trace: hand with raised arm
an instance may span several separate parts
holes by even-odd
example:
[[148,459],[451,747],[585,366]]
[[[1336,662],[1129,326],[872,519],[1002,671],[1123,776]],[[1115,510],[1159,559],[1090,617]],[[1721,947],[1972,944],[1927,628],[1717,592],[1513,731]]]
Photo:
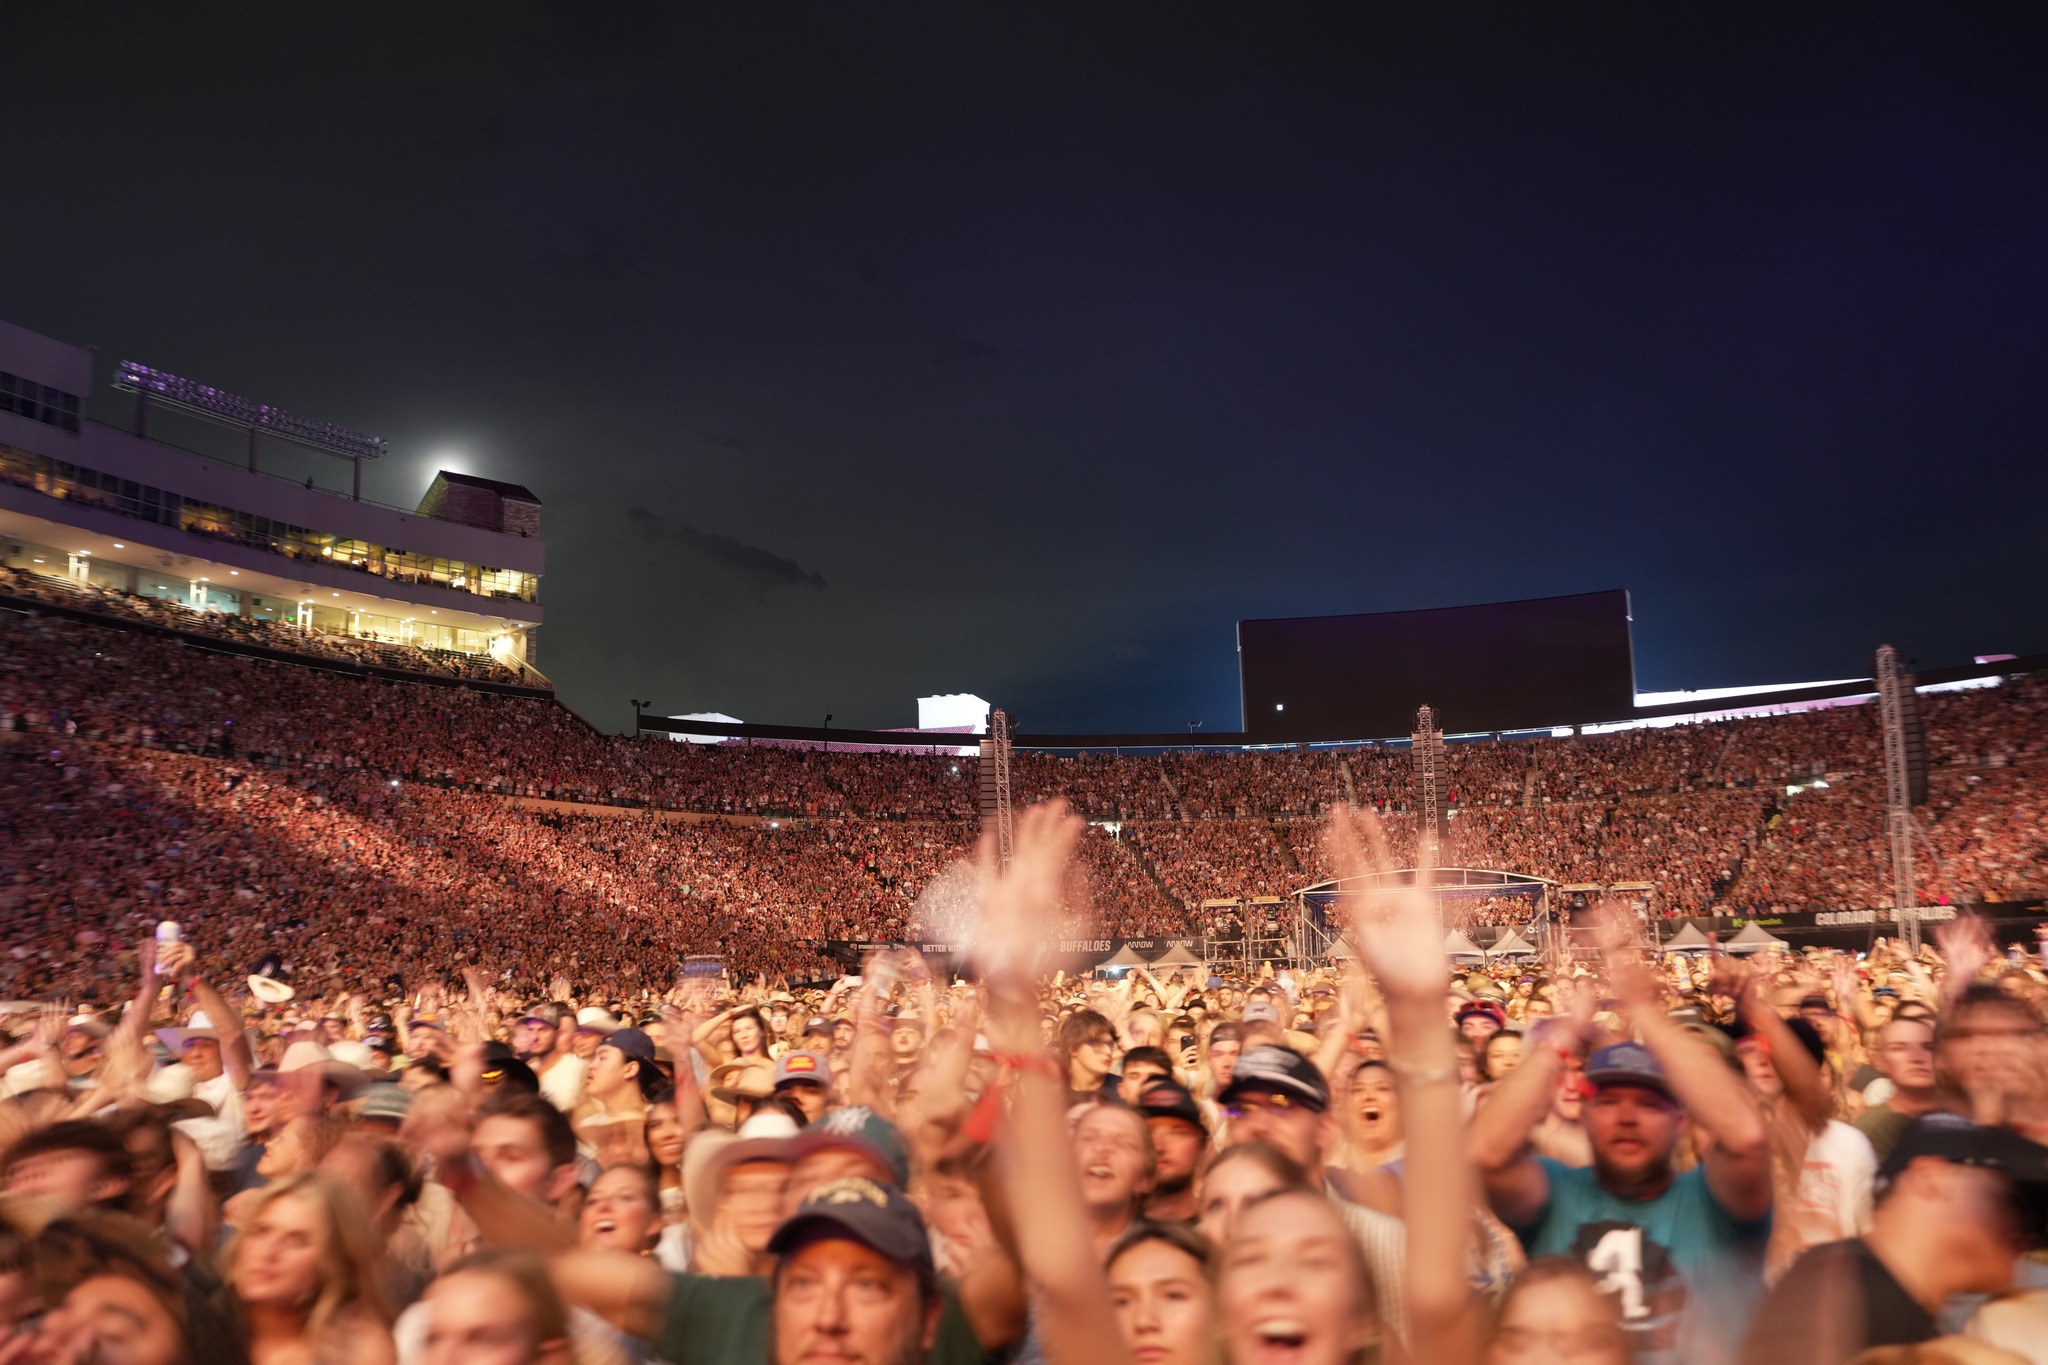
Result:
[[1344,897],[1352,944],[1386,1000],[1388,1032],[1383,1040],[1400,1099],[1406,1154],[1403,1177],[1405,1206],[1429,1211],[1429,1215],[1408,1220],[1404,1288],[1412,1358],[1440,1363],[1476,1360],[1480,1344],[1473,1323],[1466,1256],[1476,1203],[1475,1177],[1466,1149],[1457,1053],[1444,1015],[1450,966],[1445,954],[1442,923],[1432,889],[1434,841],[1423,839],[1409,885],[1398,885],[1389,874],[1397,868],[1380,822],[1372,811],[1339,807],[1326,820],[1324,846],[1332,868],[1348,890]]
[[1963,914],[1946,923],[1935,925],[1933,937],[1947,968],[1941,983],[1941,996],[1944,1003],[1957,999],[1978,977],[1984,968],[1996,955],[1996,949],[1985,922],[1977,915]]
[[1121,1365],[1129,1359],[1104,1275],[1094,1258],[1084,1253],[1093,1241],[1064,1114],[1065,1078],[1040,1041],[1035,972],[1049,926],[1059,917],[1068,865],[1081,833],[1081,822],[1059,801],[1031,807],[1017,822],[1010,867],[1000,868],[993,838],[984,835],[978,860],[983,912],[978,956],[988,997],[985,1031],[1008,1068],[1014,1107],[997,1143],[997,1163],[1020,1262],[1036,1293],[1037,1319],[1049,1365]]
[[1597,927],[1609,978],[1642,1042],[1657,1058],[1672,1093],[1697,1126],[1714,1140],[1703,1164],[1709,1190],[1730,1216],[1740,1221],[1756,1220],[1770,1211],[1772,1200],[1770,1148],[1762,1108],[1746,1079],[1728,1066],[1717,1050],[1671,1018],[1656,985],[1642,964],[1639,942],[1631,923],[1610,912]]
[[198,971],[196,950],[189,940],[165,946],[158,964],[159,972],[177,981],[191,992],[198,1010],[205,1013],[219,1034],[223,1068],[238,1091],[246,1088],[255,1060],[247,1040],[246,1023],[240,1010],[235,1007]]

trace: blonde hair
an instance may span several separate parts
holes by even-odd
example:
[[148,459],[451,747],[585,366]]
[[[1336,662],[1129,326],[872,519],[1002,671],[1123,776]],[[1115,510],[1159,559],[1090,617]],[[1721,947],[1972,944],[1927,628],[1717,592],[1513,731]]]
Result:
[[[351,1313],[363,1313],[387,1329],[394,1318],[386,1301],[379,1269],[379,1247],[358,1201],[333,1179],[317,1172],[305,1172],[278,1181],[260,1190],[242,1225],[245,1235],[274,1203],[287,1198],[301,1198],[320,1210],[324,1234],[319,1253],[318,1280],[306,1322],[306,1334],[315,1336],[346,1325],[345,1320]],[[229,1278],[232,1284],[241,1246],[239,1238],[228,1256]]]

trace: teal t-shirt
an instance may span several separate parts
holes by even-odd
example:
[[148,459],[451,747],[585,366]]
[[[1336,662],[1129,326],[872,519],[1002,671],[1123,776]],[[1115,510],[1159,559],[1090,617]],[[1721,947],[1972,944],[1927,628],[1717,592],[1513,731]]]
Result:
[[1637,1362],[1652,1363],[1732,1358],[1761,1296],[1764,1254],[1770,1231],[1770,1216],[1746,1224],[1731,1217],[1709,1191],[1702,1168],[1683,1172],[1657,1197],[1643,1200],[1623,1198],[1601,1188],[1594,1167],[1574,1167],[1538,1156],[1549,1182],[1549,1201],[1533,1222],[1516,1230],[1530,1256],[1567,1255],[1580,1262],[1618,1302]]
[[[772,1310],[772,1283],[763,1276],[723,1277],[683,1274],[670,1276],[670,1296],[662,1327],[653,1344],[657,1355],[675,1365],[766,1365]],[[981,1365],[987,1359],[950,1283],[942,1286],[942,1310],[937,1334],[926,1365]]]

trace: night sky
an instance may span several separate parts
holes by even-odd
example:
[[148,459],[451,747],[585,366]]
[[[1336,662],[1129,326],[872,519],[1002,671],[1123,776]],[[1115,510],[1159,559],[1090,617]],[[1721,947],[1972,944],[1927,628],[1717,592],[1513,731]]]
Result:
[[[2013,5],[1298,5],[392,4],[127,7],[14,3],[0,50],[0,318],[231,389],[391,439],[365,495],[410,506],[438,464],[529,484],[542,499],[549,557],[541,661],[568,703],[605,729],[628,724],[628,698],[794,724],[911,725],[918,693],[977,690],[1038,730],[1235,729],[1238,617],[1413,608],[1619,587],[1633,590],[1637,681],[1646,690],[1853,675],[1884,639],[1928,665],[2048,648],[2048,78],[2048,6]],[[125,422],[128,401],[101,392],[96,415]]]

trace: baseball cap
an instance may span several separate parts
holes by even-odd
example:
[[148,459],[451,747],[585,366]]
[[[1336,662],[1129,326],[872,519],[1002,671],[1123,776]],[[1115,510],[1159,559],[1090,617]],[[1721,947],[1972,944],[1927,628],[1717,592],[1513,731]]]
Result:
[[411,1095],[400,1085],[389,1081],[375,1083],[366,1087],[361,1098],[357,1119],[364,1123],[387,1123],[395,1126],[402,1123],[409,1110]]
[[772,1088],[779,1089],[787,1083],[805,1083],[828,1086],[830,1082],[830,1064],[818,1053],[805,1051],[788,1053],[776,1063]]
[[1607,1045],[1593,1052],[1587,1061],[1584,1074],[1587,1082],[1596,1088],[1612,1085],[1632,1085],[1654,1090],[1668,1099],[1674,1098],[1664,1071],[1654,1054],[1641,1044],[1625,1041]]
[[1277,1022],[1279,1017],[1277,1007],[1269,1001],[1255,1000],[1245,1005],[1241,1013],[1241,1019],[1243,1023],[1266,1022]]
[[657,1051],[650,1036],[639,1028],[618,1028],[610,1032],[601,1045],[614,1048],[629,1058],[644,1063],[651,1064],[657,1060]]
[[834,1030],[834,1020],[824,1016],[813,1016],[808,1021],[804,1030],[805,1035],[819,1034],[829,1036]]
[[1192,1094],[1178,1082],[1162,1079],[1147,1086],[1139,1098],[1137,1107],[1147,1118],[1158,1117],[1178,1119],[1189,1124],[1206,1133],[1207,1127],[1200,1108]]
[[2006,1128],[1978,1124],[1962,1115],[1936,1111],[1909,1123],[1879,1169],[1875,1187],[1880,1196],[1896,1176],[1917,1157],[1932,1157],[1956,1164],[1980,1167],[2003,1174],[2024,1190],[2048,1194],[2048,1149]]
[[809,1238],[840,1236],[857,1241],[891,1260],[914,1267],[923,1277],[933,1275],[930,1241],[916,1206],[897,1188],[859,1176],[829,1181],[811,1192],[791,1217],[784,1221],[769,1240],[767,1250],[778,1255],[787,1254]]
[[818,1150],[836,1147],[859,1151],[877,1160],[899,1187],[907,1184],[909,1177],[909,1157],[902,1137],[894,1125],[866,1106],[848,1106],[829,1111],[799,1133],[791,1143],[789,1154],[792,1162]]
[[537,1093],[539,1089],[539,1077],[526,1062],[514,1056],[504,1057],[492,1057],[486,1056],[481,1077],[485,1083],[509,1090],[524,1090]]
[[566,1007],[558,1001],[544,1001],[533,1006],[520,1015],[518,1022],[534,1022],[557,1028],[567,1012]]
[[1230,1083],[1218,1098],[1226,1106],[1247,1090],[1266,1090],[1288,1095],[1318,1111],[1326,1110],[1331,1099],[1327,1081],[1311,1060],[1290,1049],[1272,1045],[1261,1045],[1249,1049],[1239,1057]]
[[1469,1017],[1485,1016],[1499,1023],[1505,1023],[1505,1013],[1500,1004],[1491,998],[1480,997],[1464,1004],[1456,1011],[1455,1020],[1460,1022]]

